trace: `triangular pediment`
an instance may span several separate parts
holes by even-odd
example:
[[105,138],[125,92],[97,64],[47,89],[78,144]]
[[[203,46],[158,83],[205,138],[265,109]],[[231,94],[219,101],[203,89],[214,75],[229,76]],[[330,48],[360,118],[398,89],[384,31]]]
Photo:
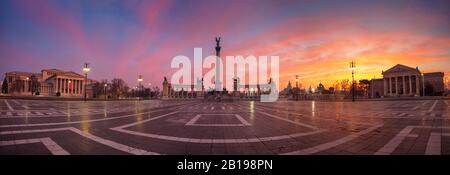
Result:
[[388,74],[404,72],[412,72],[420,74],[420,71],[418,69],[414,68],[399,64],[396,65],[389,69],[383,72],[383,75]]

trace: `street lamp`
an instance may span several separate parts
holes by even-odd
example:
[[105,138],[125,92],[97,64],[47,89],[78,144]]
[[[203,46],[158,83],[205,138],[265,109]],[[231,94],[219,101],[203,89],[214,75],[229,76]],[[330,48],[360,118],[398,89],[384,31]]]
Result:
[[[30,92],[31,91],[30,88],[29,77],[26,77],[26,80],[27,88]],[[31,95],[33,95],[32,92]]]
[[355,86],[354,77],[355,63],[356,62],[352,61],[350,63],[350,69],[352,72],[352,100],[354,103],[355,99]]
[[107,83],[105,83],[104,86],[104,98],[106,101],[106,93]]
[[84,63],[83,69],[82,69],[85,75],[84,90],[84,101],[86,101],[87,95],[86,88],[87,80],[87,76],[90,70],[89,63]]
[[139,87],[138,92],[139,96],[138,94],[138,100],[140,100],[142,85],[141,84],[143,80],[142,75],[139,75],[138,80],[139,84],[138,89]]

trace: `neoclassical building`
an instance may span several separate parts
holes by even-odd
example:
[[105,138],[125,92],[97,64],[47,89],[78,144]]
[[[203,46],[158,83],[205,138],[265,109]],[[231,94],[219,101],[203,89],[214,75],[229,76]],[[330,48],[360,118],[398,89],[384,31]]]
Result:
[[399,64],[398,64],[393,67],[387,70],[382,72],[383,78],[384,96],[419,96],[420,94],[421,73],[418,68],[413,68]]
[[383,79],[372,79],[369,91],[371,97],[391,97],[412,96],[435,95],[442,95],[444,92],[444,72],[439,72],[423,73],[417,68],[419,67],[414,68],[406,66],[401,64],[398,64],[385,71],[382,71]]
[[[6,72],[5,77],[8,91],[7,89],[8,94],[15,96],[25,96],[32,95],[51,96],[78,97],[84,97],[84,90],[85,77],[77,73],[70,71],[65,71],[57,69],[44,69],[39,73],[17,72]],[[88,79],[87,86],[87,92],[88,96],[93,96],[89,86],[95,81]]]

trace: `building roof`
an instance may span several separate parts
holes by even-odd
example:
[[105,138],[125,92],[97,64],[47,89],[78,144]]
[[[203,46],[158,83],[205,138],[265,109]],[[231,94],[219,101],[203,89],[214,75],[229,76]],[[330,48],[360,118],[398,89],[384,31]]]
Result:
[[10,75],[23,76],[34,76],[32,75],[37,76],[41,76],[41,74],[39,73],[23,72],[18,71],[14,71],[12,72],[7,72],[6,75]]
[[383,75],[393,73],[408,71],[412,71],[417,73],[420,74],[420,72],[418,68],[419,67],[414,68],[400,64],[398,64],[396,65],[391,68],[387,70],[382,73]]
[[42,72],[48,72],[52,74],[54,74],[48,78],[51,78],[57,76],[64,76],[80,78],[84,78],[85,77],[75,72],[71,71],[65,71],[57,69],[43,69]]
[[424,73],[424,76],[427,77],[443,77],[444,76],[444,72],[431,72],[429,73]]

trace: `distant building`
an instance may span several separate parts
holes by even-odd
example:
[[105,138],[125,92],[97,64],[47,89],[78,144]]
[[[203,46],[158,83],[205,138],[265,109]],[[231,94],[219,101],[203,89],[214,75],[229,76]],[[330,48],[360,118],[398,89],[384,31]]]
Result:
[[[57,69],[43,69],[40,73],[18,72],[9,72],[5,73],[5,77],[7,86],[7,91],[9,95],[16,96],[29,96],[33,95],[50,96],[78,97],[84,97],[84,90],[85,77],[77,73],[70,71],[65,71]],[[92,97],[92,88],[90,85],[95,81],[88,79],[86,90],[89,97]]]
[[384,88],[383,79],[372,79],[371,81],[370,79],[369,92],[368,91],[369,95],[372,98],[379,98],[385,96],[384,92]]
[[425,95],[437,95],[439,96],[444,94],[445,93],[444,78],[444,73],[442,72],[434,72],[430,73],[426,73],[424,74],[425,84]]
[[389,97],[412,96],[435,95],[443,95],[444,91],[444,85],[443,81],[444,77],[444,73],[440,72],[422,73],[418,68],[414,68],[399,64],[387,70],[382,72],[383,78],[379,79],[373,79],[370,81],[369,96],[373,98],[380,97]]

